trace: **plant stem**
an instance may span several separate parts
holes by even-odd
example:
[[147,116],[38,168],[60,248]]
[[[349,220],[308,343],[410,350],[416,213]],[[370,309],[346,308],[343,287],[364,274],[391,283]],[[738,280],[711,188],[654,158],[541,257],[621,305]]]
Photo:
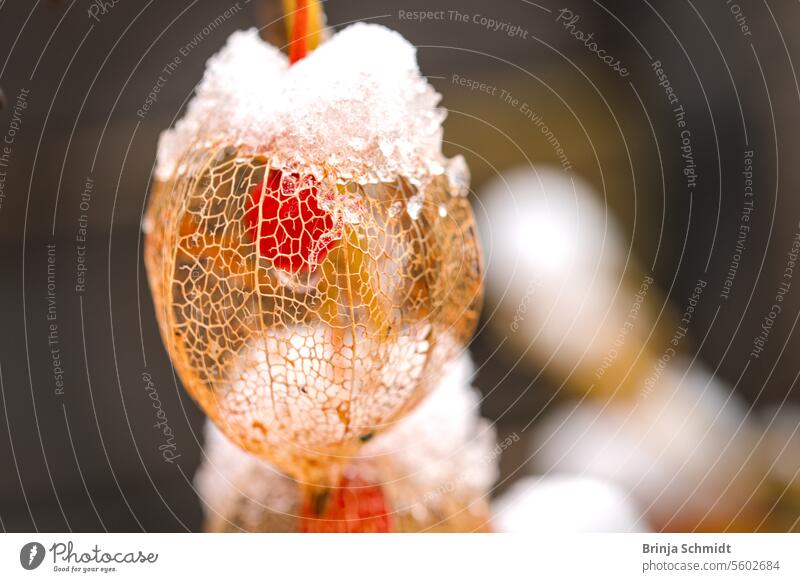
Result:
[[289,61],[293,64],[306,56],[308,52],[308,0],[297,0],[296,4],[296,8],[292,16],[293,21],[291,38],[289,48]]

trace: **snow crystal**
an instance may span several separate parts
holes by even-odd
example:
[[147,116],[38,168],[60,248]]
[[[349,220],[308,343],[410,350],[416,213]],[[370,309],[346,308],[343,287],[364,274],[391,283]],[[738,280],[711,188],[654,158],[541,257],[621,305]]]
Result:
[[468,195],[471,178],[469,169],[463,156],[458,155],[447,162],[446,174],[450,191],[456,196],[464,196]]
[[401,201],[394,201],[390,207],[388,213],[390,217],[395,218],[401,213],[403,205]]
[[417,220],[421,213],[423,208],[424,198],[422,193],[417,193],[411,197],[408,201],[407,206],[407,212],[412,220]]
[[342,30],[300,62],[290,66],[286,57],[276,48],[261,40],[256,29],[234,32],[221,51],[208,61],[206,71],[183,118],[162,134],[158,148],[157,178],[167,180],[179,169],[179,162],[188,149],[201,144],[233,144],[247,153],[267,154],[275,165],[320,176],[327,171],[343,181],[351,179],[364,183],[387,180],[402,176],[414,180],[442,171],[444,162],[441,152],[443,109],[437,107],[441,97],[421,75],[416,60],[416,49],[397,33],[379,25],[359,23]]

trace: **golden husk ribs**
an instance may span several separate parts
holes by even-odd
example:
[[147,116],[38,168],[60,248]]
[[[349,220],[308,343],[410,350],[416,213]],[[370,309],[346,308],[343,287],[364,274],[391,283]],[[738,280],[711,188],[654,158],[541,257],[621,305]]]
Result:
[[[303,499],[300,530],[387,531],[399,528],[388,514],[382,474],[366,480],[352,472],[353,460],[364,444],[399,422],[442,381],[476,327],[481,299],[481,259],[474,220],[467,197],[469,174],[462,156],[448,161],[441,152],[444,111],[437,106],[440,98],[417,68],[415,48],[396,33],[377,25],[356,24],[332,36],[312,53],[290,50],[290,59],[261,40],[255,30],[236,32],[211,60],[185,114],[159,141],[156,179],[145,221],[145,258],[162,336],[183,384],[222,432],[243,450],[269,461],[296,480]],[[309,16],[309,4],[302,1],[294,13]],[[307,24],[295,22],[295,32]]]
[[[293,180],[281,194],[269,193],[270,162],[266,156],[240,156],[236,147],[222,146],[187,153],[182,174],[155,186],[146,221],[153,227],[147,238],[146,258],[163,336],[184,386],[229,437],[245,449],[272,460],[288,472],[315,482],[335,457],[352,453],[366,437],[389,426],[428,392],[474,331],[480,300],[480,260],[471,210],[466,199],[449,193],[445,176],[433,176],[418,210],[413,205],[420,190],[404,180],[363,186],[305,177]],[[290,227],[282,228],[253,218],[254,190],[261,188],[270,204],[297,204],[305,196],[316,197],[313,214],[289,214]]]

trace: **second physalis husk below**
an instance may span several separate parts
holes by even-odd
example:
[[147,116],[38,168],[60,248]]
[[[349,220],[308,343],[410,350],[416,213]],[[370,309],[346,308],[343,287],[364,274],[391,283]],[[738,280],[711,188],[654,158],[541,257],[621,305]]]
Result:
[[[463,354],[448,370],[444,377],[423,402],[393,427],[366,443],[344,469],[347,483],[334,490],[332,497],[345,498],[348,502],[337,513],[336,504],[312,525],[315,531],[471,532],[489,530],[489,494],[498,472],[499,453],[493,428],[479,414],[480,393],[469,385],[474,369],[467,354]],[[298,484],[266,462],[239,449],[212,425],[206,427],[205,456],[195,478],[197,492],[203,504],[206,531],[293,532],[309,529]]]
[[315,484],[337,481],[336,470],[368,439],[399,421],[435,386],[475,329],[481,298],[481,262],[472,211],[466,198],[469,176],[462,157],[446,160],[441,153],[443,110],[438,107],[440,97],[420,74],[414,48],[398,34],[376,25],[357,24],[337,34],[302,61],[290,66],[283,54],[259,39],[256,31],[237,32],[210,62],[184,117],[160,138],[155,184],[144,225],[147,234],[145,257],[162,335],[184,386],[226,436],[245,450],[270,460],[290,475]]

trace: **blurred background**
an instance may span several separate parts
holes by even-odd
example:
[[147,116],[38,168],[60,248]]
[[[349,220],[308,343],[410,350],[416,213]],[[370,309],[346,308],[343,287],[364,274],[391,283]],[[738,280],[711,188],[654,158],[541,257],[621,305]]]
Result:
[[[503,453],[496,494],[508,493],[523,477],[565,475],[614,488],[608,507],[631,506],[638,526],[655,530],[791,531],[800,519],[798,354],[800,196],[797,60],[800,56],[800,5],[789,3],[596,2],[573,0],[567,7],[548,1],[327,1],[324,9],[334,30],[363,19],[396,29],[417,46],[420,68],[444,98],[446,155],[464,154],[472,171],[472,200],[485,247],[487,298],[479,331],[470,347],[478,369],[474,383],[483,393],[482,413],[496,424],[499,439],[518,437]],[[261,26],[264,38],[279,39],[283,25],[274,2],[197,0],[185,3],[69,0],[0,0],[0,258],[0,467],[0,525],[5,530],[179,531],[200,529],[202,514],[191,481],[201,455],[203,415],[178,384],[159,336],[142,263],[140,221],[149,190],[158,134],[179,117],[209,58],[234,30]],[[164,462],[144,379],[152,378],[176,438],[175,462]],[[182,55],[148,109],[142,109],[165,67]],[[565,505],[593,489],[555,487]],[[443,17],[421,20],[407,15],[420,11],[442,11]]]

